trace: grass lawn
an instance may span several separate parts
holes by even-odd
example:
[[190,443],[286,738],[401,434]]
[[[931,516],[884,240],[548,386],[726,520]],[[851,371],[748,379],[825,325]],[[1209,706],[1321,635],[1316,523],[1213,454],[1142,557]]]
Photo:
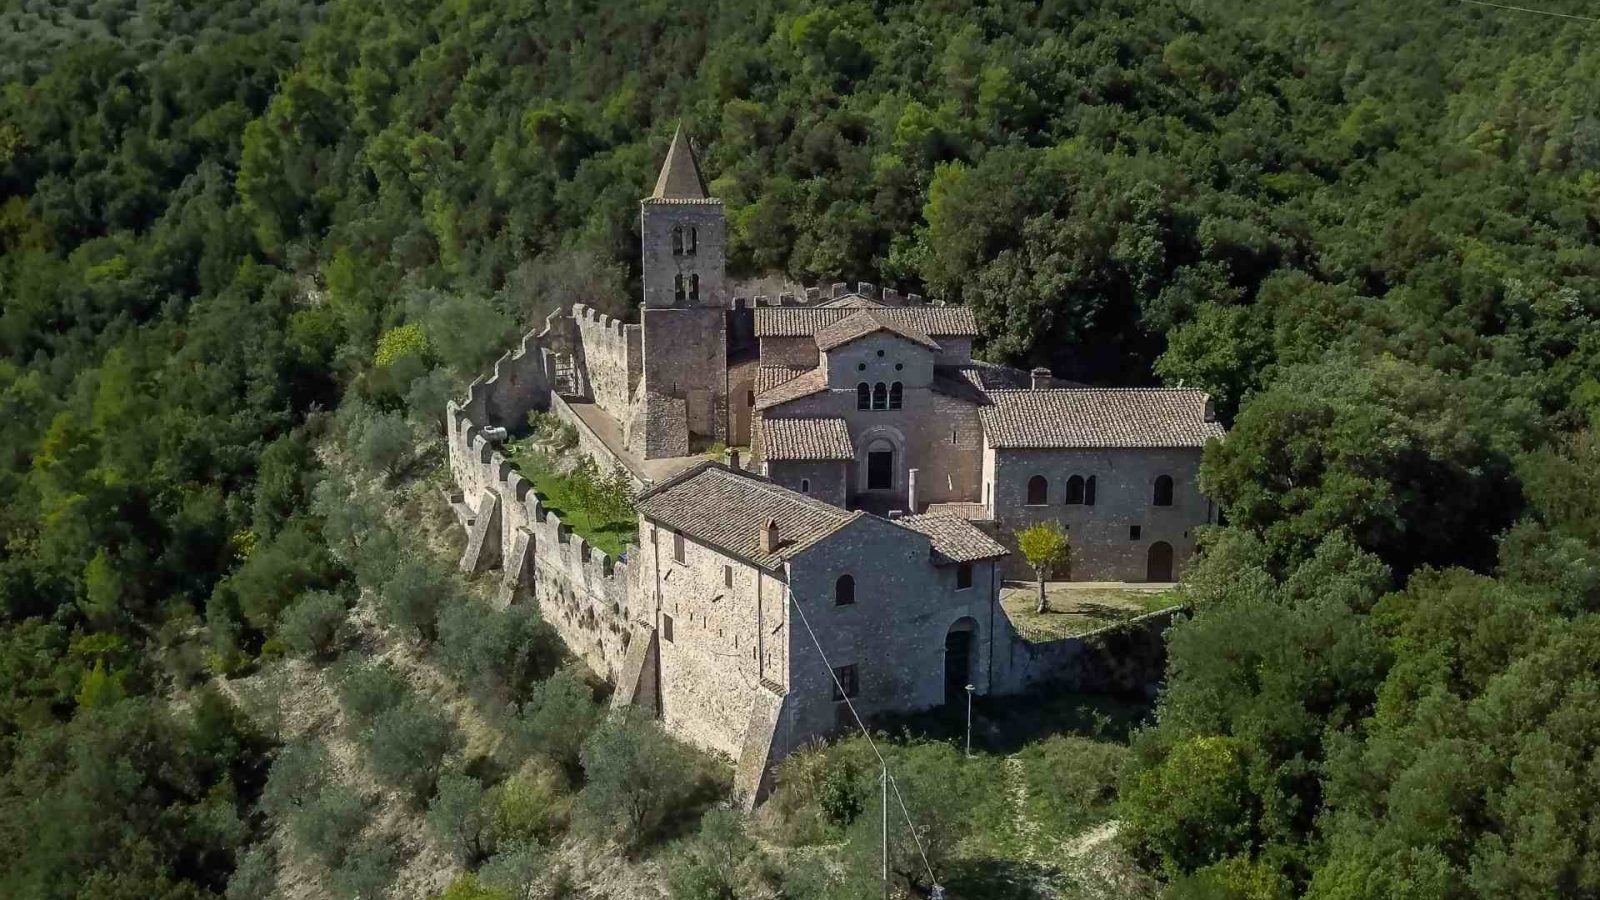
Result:
[[1002,606],[1019,634],[1031,641],[1047,641],[1073,637],[1173,605],[1174,600],[1170,591],[1150,591],[1109,586],[1101,587],[1076,586],[1071,583],[1047,583],[1048,611],[1036,614],[1037,588],[1032,584],[1008,585],[1002,588]]
[[611,518],[602,516],[576,501],[575,478],[553,470],[548,464],[548,457],[530,441],[517,441],[507,446],[509,458],[519,471],[533,483],[535,490],[545,498],[546,507],[594,547],[614,558],[619,556],[626,547],[637,542],[637,518],[631,514],[624,518]]

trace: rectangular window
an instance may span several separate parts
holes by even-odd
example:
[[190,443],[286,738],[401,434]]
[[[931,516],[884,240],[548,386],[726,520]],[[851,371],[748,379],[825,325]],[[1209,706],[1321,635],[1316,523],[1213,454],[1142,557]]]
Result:
[[673,559],[680,564],[685,562],[685,541],[682,533],[674,532],[673,539]]
[[958,565],[956,575],[956,586],[957,590],[963,590],[972,588],[973,578],[973,568],[971,563],[962,563]]
[[1139,540],[1141,537],[1142,529],[1140,525],[1131,525],[1129,531],[1129,540]]
[[673,641],[673,621],[671,616],[667,614],[662,614],[662,639],[669,644]]
[[750,389],[747,393],[747,406],[753,407],[755,403],[755,391]]
[[726,588],[731,588],[733,584],[733,576],[731,566],[724,565],[724,584]]
[[833,699],[836,703],[856,696],[858,687],[856,666],[852,664],[833,668],[835,679],[832,689]]

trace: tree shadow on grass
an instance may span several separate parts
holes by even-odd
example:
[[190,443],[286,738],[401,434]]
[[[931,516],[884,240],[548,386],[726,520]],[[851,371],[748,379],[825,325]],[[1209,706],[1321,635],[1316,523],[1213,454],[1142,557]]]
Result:
[[1059,892],[1048,887],[1059,874],[1057,869],[1021,860],[989,857],[965,859],[948,863],[944,875],[949,894],[962,900],[1043,900],[1059,896]]

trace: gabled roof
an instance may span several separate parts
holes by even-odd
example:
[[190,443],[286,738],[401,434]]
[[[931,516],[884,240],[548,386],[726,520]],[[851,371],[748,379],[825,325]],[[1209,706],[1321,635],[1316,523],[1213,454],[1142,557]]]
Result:
[[[644,517],[731,555],[770,570],[778,570],[784,561],[868,513],[847,511],[779,486],[763,478],[707,460],[647,490],[637,499],[637,509]],[[761,550],[761,535],[770,521],[777,524],[780,541],[774,553]]]
[[856,457],[847,424],[843,418],[775,418],[763,417],[761,421],[762,455],[766,461],[849,461]]
[[889,305],[857,293],[852,293],[817,304],[817,308],[870,309],[887,308]]
[[676,130],[650,200],[709,200],[693,151],[680,123]]
[[[810,337],[825,327],[855,314],[861,310],[844,307],[805,306],[774,306],[755,308],[755,333],[757,337]],[[873,315],[936,339],[944,337],[975,337],[978,333],[975,318],[971,310],[962,306],[918,306],[886,307],[873,310]]]
[[822,368],[818,367],[810,370],[762,393],[758,394],[753,409],[760,410],[826,390],[827,382]]
[[964,380],[979,390],[1027,389],[1031,387],[1031,376],[1028,372],[1008,366],[974,360],[958,366],[937,366],[936,372],[944,371],[954,377]]
[[861,310],[819,329],[814,336],[819,349],[824,352],[879,331],[885,331],[934,351],[941,349],[938,343],[916,328],[883,315],[881,310]]
[[1122,389],[1086,388],[1039,390],[989,390],[990,405],[978,410],[989,446],[1000,449],[1155,448],[1201,448],[1210,439],[1223,437],[1223,427],[1208,415],[1209,396],[1195,389]]
[[812,370],[812,367],[802,366],[791,366],[761,365],[757,370],[753,386],[754,391],[758,396]]
[[952,564],[1004,557],[1010,551],[969,522],[953,516],[924,514],[901,518],[895,523],[928,536],[932,543],[935,564]]

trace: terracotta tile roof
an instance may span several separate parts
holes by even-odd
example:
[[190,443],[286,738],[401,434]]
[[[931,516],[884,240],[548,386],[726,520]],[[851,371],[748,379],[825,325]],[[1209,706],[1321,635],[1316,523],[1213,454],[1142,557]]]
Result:
[[889,305],[856,293],[853,293],[818,304],[818,308],[874,309],[887,307]]
[[958,366],[938,366],[935,371],[946,370],[953,376],[961,378],[980,390],[1017,389],[1025,389],[1031,386],[1031,376],[1028,372],[1007,366],[973,360],[969,363]]
[[898,524],[927,536],[932,541],[936,564],[950,564],[1002,557],[1008,554],[1008,550],[968,521],[950,516],[926,514],[906,517],[896,520]]
[[931,387],[934,392],[979,406],[987,405],[988,398],[985,392],[962,377],[959,372],[945,369],[947,367],[935,366]]
[[758,396],[810,371],[810,367],[796,366],[761,365],[757,371],[754,381],[753,388]]
[[1042,390],[996,390],[988,393],[990,404],[978,412],[990,446],[998,448],[1199,448],[1212,438],[1224,436],[1221,424],[1207,420],[1208,397],[1203,391],[1191,389],[1119,389],[1087,388]]
[[847,424],[843,418],[781,418],[761,417],[762,457],[769,461],[804,461],[853,460],[855,455]]
[[[755,331],[756,337],[803,337],[815,335],[819,330],[860,311],[844,307],[822,307],[777,306],[756,308]],[[949,336],[976,336],[978,332],[972,310],[962,306],[917,305],[901,307],[886,307],[873,311],[875,315],[934,338]]]
[[979,502],[958,502],[929,503],[924,514],[928,516],[944,516],[973,521],[982,521],[991,520],[991,516],[986,505]]
[[776,405],[816,393],[827,389],[826,377],[822,369],[818,366],[763,393],[758,393],[754,407],[758,410],[769,408]]
[[[867,513],[850,512],[781,487],[765,479],[709,461],[694,466],[641,494],[636,503],[639,512],[646,518],[732,555],[768,569],[777,569],[787,559]],[[773,554],[761,551],[761,535],[770,521],[776,521],[781,541]]]
[[921,331],[884,315],[881,310],[861,310],[823,327],[814,334],[819,350],[827,351],[852,341],[880,331],[886,331],[935,351],[941,349],[937,343]]

